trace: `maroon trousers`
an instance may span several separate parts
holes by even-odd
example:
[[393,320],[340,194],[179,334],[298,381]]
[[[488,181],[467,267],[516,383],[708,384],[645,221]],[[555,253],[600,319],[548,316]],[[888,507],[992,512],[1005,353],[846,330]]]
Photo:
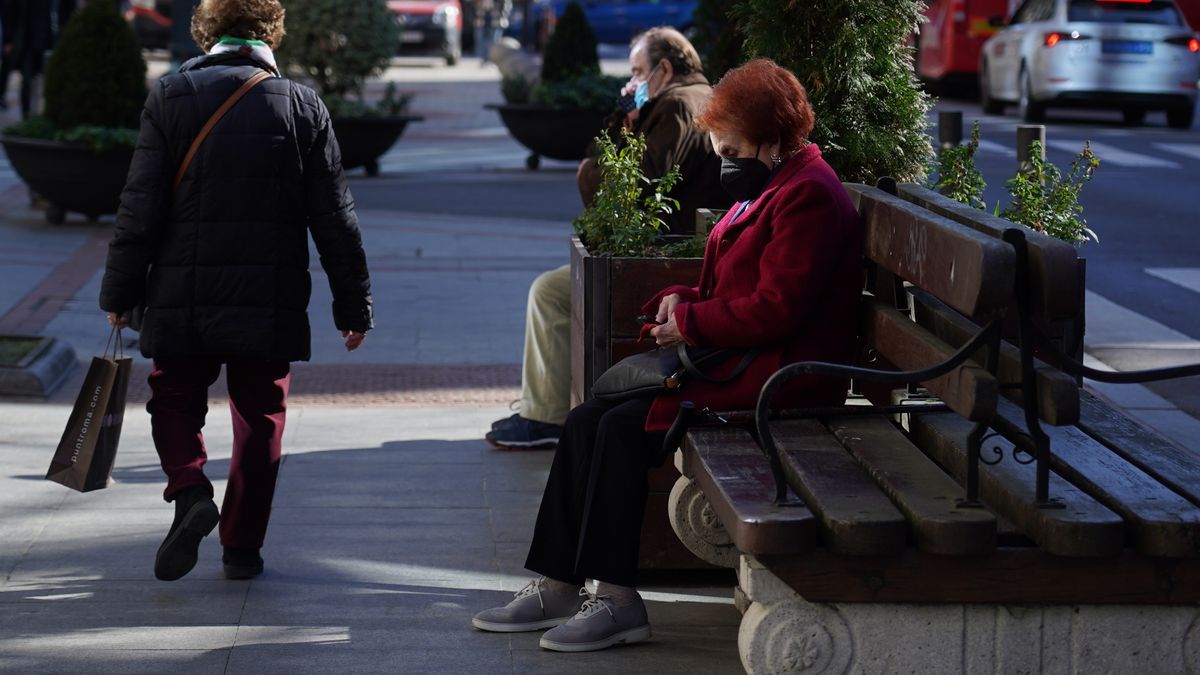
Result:
[[[290,364],[285,361],[228,361],[225,365],[234,436],[229,476],[220,518],[220,539],[223,547],[260,548],[265,538],[281,455],[281,439],[285,425],[287,396],[290,380]],[[207,458],[202,430],[207,412],[208,389],[219,377],[222,360],[189,359],[185,360],[156,360],[149,381],[152,396],[146,407],[151,416],[152,435],[168,484],[163,496],[169,501],[183,488],[202,485],[212,495],[212,486],[202,470]]]

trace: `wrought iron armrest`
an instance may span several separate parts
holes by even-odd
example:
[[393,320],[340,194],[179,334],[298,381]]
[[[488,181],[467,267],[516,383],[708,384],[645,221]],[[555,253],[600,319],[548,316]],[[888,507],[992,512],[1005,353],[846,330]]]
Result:
[[786,502],[788,488],[780,457],[780,452],[770,429],[770,404],[778,390],[790,380],[803,375],[849,376],[855,379],[886,384],[905,385],[928,381],[947,374],[967,361],[976,351],[998,337],[1001,324],[1001,318],[993,318],[968,342],[946,361],[922,370],[908,371],[885,371],[825,362],[800,362],[787,365],[772,375],[761,390],[755,412],[755,426],[760,447],[768,458],[776,486],[775,503],[782,504]]
[[1080,376],[1100,382],[1120,384],[1144,383],[1200,375],[1200,363],[1133,371],[1102,371],[1087,366],[1065,354],[1046,336],[1038,332],[1037,337],[1038,344],[1047,360],[1063,371],[1074,376]]

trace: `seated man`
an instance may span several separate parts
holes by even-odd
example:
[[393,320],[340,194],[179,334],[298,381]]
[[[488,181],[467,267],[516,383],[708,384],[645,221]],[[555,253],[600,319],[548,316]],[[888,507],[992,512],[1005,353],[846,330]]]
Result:
[[[679,201],[680,208],[664,218],[673,233],[686,234],[692,232],[696,208],[725,208],[731,201],[720,186],[720,159],[714,152],[707,134],[698,129],[693,122],[711,92],[695,48],[677,30],[662,27],[649,30],[633,39],[629,60],[632,75],[621,94],[634,96],[636,107],[626,116],[625,125],[647,140],[641,170],[651,178],[661,177],[678,163],[683,178],[669,195]],[[530,288],[527,310],[520,407],[518,413],[495,422],[485,438],[499,449],[555,448],[570,406],[570,279],[569,264],[539,275]],[[586,206],[595,197],[602,173],[595,158],[582,161],[577,174],[579,192]]]

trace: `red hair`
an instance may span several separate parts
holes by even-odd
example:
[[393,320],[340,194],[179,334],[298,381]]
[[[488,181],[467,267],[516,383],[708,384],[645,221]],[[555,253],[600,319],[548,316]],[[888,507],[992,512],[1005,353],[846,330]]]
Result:
[[701,128],[707,131],[733,132],[758,145],[768,145],[779,141],[781,153],[791,153],[803,148],[814,125],[815,117],[804,87],[793,74],[769,59],[756,59],[728,72],[716,85],[705,108],[696,121]]

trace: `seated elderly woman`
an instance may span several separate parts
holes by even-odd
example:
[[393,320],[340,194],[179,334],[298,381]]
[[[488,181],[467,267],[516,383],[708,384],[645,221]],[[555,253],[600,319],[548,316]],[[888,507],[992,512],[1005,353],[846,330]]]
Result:
[[[659,346],[688,345],[759,350],[750,366],[731,383],[689,382],[678,394],[613,403],[590,399],[569,414],[543,497],[525,567],[542,576],[522,589],[508,605],[477,613],[472,625],[485,631],[514,632],[551,628],[539,641],[542,648],[560,651],[590,651],[650,637],[646,608],[635,589],[640,532],[647,493],[647,472],[683,399],[719,410],[753,408],[762,385],[779,367],[801,360],[848,361],[853,355],[855,310],[862,285],[862,232],[857,213],[834,171],[807,137],[815,121],[805,91],[794,75],[769,60],[755,60],[728,73],[717,86],[698,121],[722,158],[721,183],[737,203],[710,233],[698,286],[664,288],[644,308],[660,323],[651,332]],[[795,380],[777,396],[774,404],[787,407],[839,405],[845,401],[847,381],[814,377]],[[589,577],[598,583],[595,595],[581,587]],[[728,372],[739,355],[722,366]]]

